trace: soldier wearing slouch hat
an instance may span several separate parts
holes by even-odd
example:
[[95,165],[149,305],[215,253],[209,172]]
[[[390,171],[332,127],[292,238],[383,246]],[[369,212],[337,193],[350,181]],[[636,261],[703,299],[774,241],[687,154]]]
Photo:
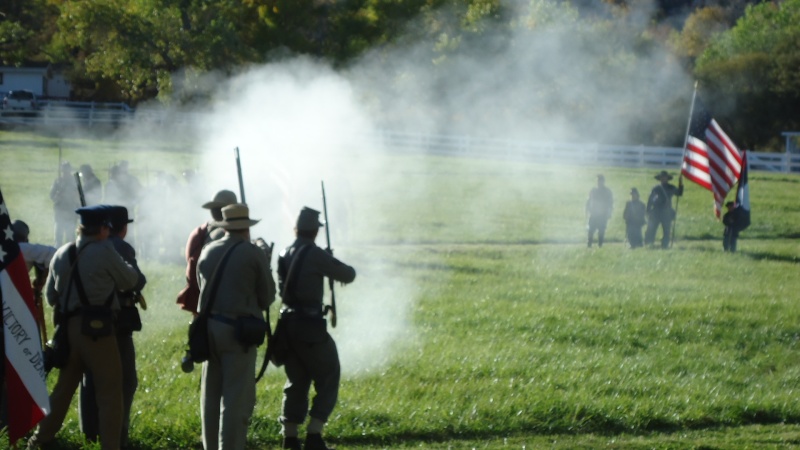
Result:
[[248,423],[255,405],[255,372],[257,345],[244,342],[238,333],[241,318],[264,320],[264,312],[274,301],[276,290],[270,264],[271,247],[265,247],[261,238],[252,243],[250,239],[250,228],[260,221],[250,219],[248,205],[236,203],[221,208],[222,220],[211,224],[225,231],[224,236],[203,247],[197,265],[197,277],[200,289],[200,298],[197,313],[210,307],[208,325],[210,352],[209,359],[203,363],[201,386],[201,409],[203,446],[205,450],[245,449]]

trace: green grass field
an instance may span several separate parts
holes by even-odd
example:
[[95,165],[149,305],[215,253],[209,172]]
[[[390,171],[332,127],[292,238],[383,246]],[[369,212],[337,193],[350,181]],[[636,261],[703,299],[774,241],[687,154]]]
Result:
[[[630,187],[637,186],[645,197],[654,181],[655,169],[542,166],[532,162],[379,153],[373,157],[392,168],[391,176],[362,170],[348,174],[352,188],[347,203],[348,218],[337,235],[337,255],[358,269],[356,283],[337,290],[339,326],[332,332],[339,345],[344,374],[339,403],[325,432],[331,443],[343,449],[402,448],[783,448],[800,445],[800,308],[799,304],[800,212],[796,199],[800,177],[751,172],[752,226],[741,235],[738,254],[724,254],[721,247],[722,226],[712,215],[710,193],[688,183],[679,207],[676,241],[671,250],[625,249],[621,213]],[[199,369],[187,375],[179,369],[189,315],[178,310],[173,299],[184,283],[182,263],[142,261],[149,282],[145,292],[150,308],[142,314],[146,329],[136,335],[140,384],[134,407],[132,438],[136,449],[200,448]],[[55,174],[58,140],[18,133],[0,133],[0,185],[13,218],[24,217],[34,230],[32,240],[50,243],[51,208],[47,192]],[[250,429],[249,448],[278,448],[282,372],[272,366],[258,387],[258,400]],[[583,206],[597,172],[603,172],[615,196],[615,210],[603,249],[586,249]],[[119,148],[106,142],[63,141],[65,156],[74,160],[92,161],[101,167],[121,158]],[[164,146],[141,146],[136,161],[159,159],[176,173],[199,157],[191,152]],[[59,435],[60,449],[84,448],[74,407]]]

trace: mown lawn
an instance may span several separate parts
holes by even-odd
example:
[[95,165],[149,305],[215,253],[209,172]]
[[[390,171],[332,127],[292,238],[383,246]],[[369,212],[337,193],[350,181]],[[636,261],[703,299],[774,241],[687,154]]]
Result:
[[[332,443],[344,448],[784,448],[800,443],[800,365],[797,358],[800,321],[798,266],[800,259],[800,211],[795,200],[799,178],[790,175],[750,173],[754,224],[741,236],[737,255],[721,252],[722,227],[711,214],[711,193],[689,184],[680,202],[676,242],[671,250],[625,249],[621,214],[630,186],[648,193],[656,170],[543,166],[530,162],[374,153],[375,165],[392,169],[347,172],[347,196],[338,177],[328,187],[329,207],[336,212],[335,254],[358,269],[356,283],[336,290],[340,325],[333,330],[342,358],[344,375],[339,404],[326,431]],[[188,375],[179,370],[189,316],[174,305],[174,297],[183,284],[183,265],[173,259],[141,261],[148,278],[145,330],[136,336],[140,382],[131,434],[136,448],[199,448],[199,369]],[[32,226],[34,240],[50,240],[49,186],[56,170],[57,141],[28,135],[0,133],[0,184],[13,218],[24,217]],[[250,448],[278,448],[282,372],[272,367],[259,386],[259,397],[251,428]],[[601,249],[586,249],[583,204],[599,170],[615,195],[615,217],[609,225],[608,244]],[[100,168],[122,158],[120,150],[98,142],[62,142],[73,161],[97,161]],[[147,161],[175,174],[201,156],[185,150],[147,148]],[[74,410],[60,433],[61,448],[83,448]],[[250,193],[269,188],[268,179],[249,183]],[[275,210],[262,204],[253,205],[264,218]],[[285,233],[275,233],[277,248],[289,244]],[[198,222],[186,219],[184,236]],[[132,166],[144,180],[144,165]]]

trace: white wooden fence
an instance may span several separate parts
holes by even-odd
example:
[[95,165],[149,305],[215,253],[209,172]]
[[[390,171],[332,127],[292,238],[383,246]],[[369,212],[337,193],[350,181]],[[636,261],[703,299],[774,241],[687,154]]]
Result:
[[[386,131],[370,134],[369,138],[377,140],[388,148],[408,152],[422,152],[439,155],[485,157],[535,161],[546,163],[557,163],[583,165],[597,165],[627,167],[676,168],[680,166],[683,155],[682,147],[631,146],[591,144],[579,144],[472,137],[466,136],[428,135]],[[800,173],[800,153],[788,153],[748,152],[748,160],[751,170]]]
[[[499,158],[563,164],[658,168],[674,169],[680,166],[683,154],[681,147],[630,146],[618,145],[580,144],[466,136],[425,134],[388,131],[361,134],[362,139],[379,144],[388,149],[395,151],[455,156]],[[71,105],[55,104],[40,111],[25,115],[0,113],[0,124],[48,128],[86,126],[90,127],[106,125],[121,126],[133,122],[150,126],[178,126],[202,119],[203,113],[186,113],[170,116],[158,111],[135,111],[117,106],[118,104],[98,106],[91,104]],[[747,152],[751,170],[791,173],[800,173],[800,153]]]

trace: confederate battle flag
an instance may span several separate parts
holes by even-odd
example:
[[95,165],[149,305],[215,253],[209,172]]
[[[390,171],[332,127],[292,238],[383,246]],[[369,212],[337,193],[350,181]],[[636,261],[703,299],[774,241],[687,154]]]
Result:
[[12,446],[39,423],[50,410],[41,340],[36,319],[36,309],[33,292],[26,265],[18,245],[14,240],[9,213],[0,191],[0,297],[2,301],[3,349],[5,389],[1,395],[7,396],[9,440]]

